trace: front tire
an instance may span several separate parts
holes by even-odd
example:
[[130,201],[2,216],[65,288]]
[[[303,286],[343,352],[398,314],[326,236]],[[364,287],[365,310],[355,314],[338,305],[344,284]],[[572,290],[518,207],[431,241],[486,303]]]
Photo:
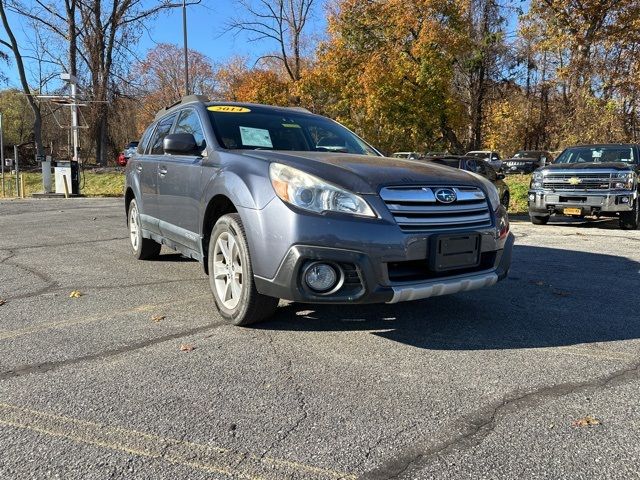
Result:
[[159,254],[162,246],[153,240],[144,238],[143,239],[139,212],[136,200],[134,199],[129,203],[128,222],[130,237],[130,243],[133,255],[139,260],[147,260],[156,258]]
[[637,230],[640,223],[640,210],[639,203],[640,199],[636,199],[632,211],[620,213],[619,220],[619,224],[621,229],[626,230]]
[[210,284],[216,305],[222,317],[235,326],[246,326],[267,319],[275,313],[279,299],[260,294],[255,287],[251,261],[245,231],[238,213],[223,215],[213,227],[210,238],[207,258]]
[[550,216],[535,216],[531,215],[530,217],[531,221],[532,224],[537,225],[545,225],[549,222]]

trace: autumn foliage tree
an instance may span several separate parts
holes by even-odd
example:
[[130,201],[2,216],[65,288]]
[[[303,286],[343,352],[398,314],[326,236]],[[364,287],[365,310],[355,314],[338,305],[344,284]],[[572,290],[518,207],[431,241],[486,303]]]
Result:
[[[140,100],[137,122],[140,130],[150,123],[159,109],[172,104],[179,100],[183,96],[185,89],[184,63],[183,50],[176,45],[161,43],[148,52],[145,58],[134,66],[132,74],[132,82],[135,87],[133,94]],[[189,80],[191,92],[213,98],[216,94],[216,82],[214,68],[211,60],[203,54],[194,50],[189,50]]]

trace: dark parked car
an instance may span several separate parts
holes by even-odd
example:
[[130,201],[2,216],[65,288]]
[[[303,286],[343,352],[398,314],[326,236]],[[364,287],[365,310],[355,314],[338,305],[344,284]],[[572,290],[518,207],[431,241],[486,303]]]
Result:
[[510,191],[508,186],[504,181],[505,175],[497,172],[487,163],[482,160],[478,160],[474,158],[449,155],[447,156],[435,157],[426,159],[429,161],[455,168],[457,168],[481,175],[490,181],[498,190],[500,197],[501,204],[507,209],[509,208],[510,198]]
[[498,152],[494,151],[470,151],[465,154],[465,156],[483,160],[490,165],[497,171],[501,171],[503,167],[503,163]]
[[632,144],[599,144],[570,147],[564,150],[552,164],[537,170],[533,174],[529,192],[529,213],[533,224],[542,225],[547,223],[551,215],[561,215],[582,218],[586,216],[607,217],[618,217],[621,229],[637,229],[640,222],[639,202],[640,188],[638,182],[640,171],[640,145]]
[[[394,303],[460,292],[489,286],[504,278],[509,270],[513,241],[506,212],[495,187],[485,177],[431,163],[387,158],[340,124],[324,117],[294,109],[251,104],[214,103],[192,96],[161,112],[144,133],[136,155],[132,156],[126,168],[125,203],[132,253],[140,260],[158,256],[162,244],[201,262],[208,274],[214,300],[223,318],[238,326],[268,318],[276,309],[279,298],[306,303]],[[341,146],[341,152],[332,151],[325,146]]]
[[512,158],[508,159],[503,162],[503,171],[507,174],[529,174],[538,168],[542,167],[553,161],[552,155],[546,151],[533,150],[529,151],[522,150],[517,152]]

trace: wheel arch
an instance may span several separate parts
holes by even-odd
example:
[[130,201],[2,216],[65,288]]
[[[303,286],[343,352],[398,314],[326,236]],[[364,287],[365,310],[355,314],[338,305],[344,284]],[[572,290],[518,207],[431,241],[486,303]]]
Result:
[[135,195],[132,188],[128,187],[125,193],[125,215],[127,219],[127,223],[129,222],[128,218],[129,206],[132,200],[135,199]]
[[208,260],[207,260],[210,238],[213,227],[220,217],[226,214],[233,213],[238,213],[238,209],[232,200],[226,194],[218,193],[210,199],[204,211],[202,223],[202,245],[203,261],[202,263],[205,273],[208,274]]

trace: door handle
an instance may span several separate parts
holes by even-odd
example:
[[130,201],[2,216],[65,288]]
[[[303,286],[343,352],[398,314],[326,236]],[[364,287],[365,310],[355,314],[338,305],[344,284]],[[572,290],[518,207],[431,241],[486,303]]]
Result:
[[161,167],[160,166],[159,173],[161,176],[165,176],[166,175],[168,171],[166,167]]
[[143,165],[138,165],[136,166],[136,170],[138,173],[142,172],[143,167],[141,166]]

